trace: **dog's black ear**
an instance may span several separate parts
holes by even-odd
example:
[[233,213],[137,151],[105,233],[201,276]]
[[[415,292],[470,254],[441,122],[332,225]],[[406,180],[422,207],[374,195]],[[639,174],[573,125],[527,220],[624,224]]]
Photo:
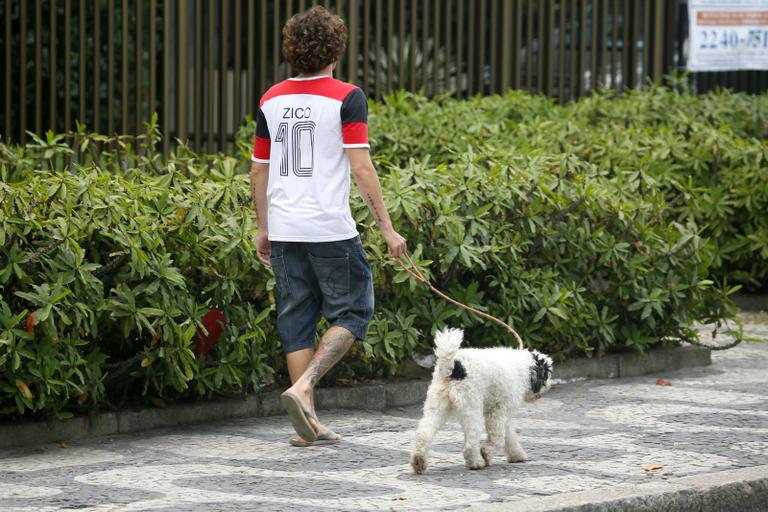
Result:
[[546,359],[536,352],[531,352],[533,363],[530,370],[531,372],[531,389],[533,393],[539,393],[542,388],[552,373],[552,369],[550,364]]

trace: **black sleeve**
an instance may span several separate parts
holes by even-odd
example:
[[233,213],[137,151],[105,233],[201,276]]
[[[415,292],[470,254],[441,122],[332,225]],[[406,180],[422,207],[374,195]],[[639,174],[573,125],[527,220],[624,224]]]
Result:
[[368,109],[367,99],[364,92],[360,88],[356,88],[347,95],[342,104],[341,111],[341,120],[342,124],[359,122],[363,123],[367,123]]
[[257,111],[256,118],[256,136],[260,138],[270,139],[269,131],[266,119],[262,110],[260,106]]

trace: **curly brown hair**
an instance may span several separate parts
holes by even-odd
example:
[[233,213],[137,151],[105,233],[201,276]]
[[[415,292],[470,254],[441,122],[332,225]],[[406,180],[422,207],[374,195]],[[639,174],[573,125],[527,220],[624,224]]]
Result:
[[319,5],[302,13],[294,15],[286,24],[283,29],[283,53],[286,59],[295,71],[304,74],[314,73],[337,61],[346,48],[348,34],[346,26],[340,17],[332,14]]

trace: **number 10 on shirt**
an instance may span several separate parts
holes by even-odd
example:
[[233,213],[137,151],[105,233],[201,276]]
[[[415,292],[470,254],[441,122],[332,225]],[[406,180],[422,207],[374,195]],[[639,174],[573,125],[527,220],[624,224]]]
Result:
[[[289,125],[285,122],[279,123],[275,141],[281,143],[280,176],[288,176],[289,172],[289,166],[292,167],[293,173],[299,177],[311,177],[313,172],[314,158],[314,134],[316,125],[314,121],[297,121],[290,130],[290,140],[288,140]],[[291,154],[289,159],[289,148]]]

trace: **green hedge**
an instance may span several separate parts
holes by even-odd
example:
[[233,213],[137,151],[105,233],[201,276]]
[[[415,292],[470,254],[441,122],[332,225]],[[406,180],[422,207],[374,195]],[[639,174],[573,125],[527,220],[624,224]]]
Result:
[[713,273],[718,280],[738,283],[753,291],[767,291],[768,285],[768,205],[768,95],[755,96],[724,90],[696,96],[681,89],[683,81],[674,88],[657,85],[631,90],[619,95],[611,91],[600,91],[589,97],[561,106],[546,98],[513,91],[505,95],[459,101],[439,97],[435,103],[408,93],[392,95],[384,105],[372,104],[371,132],[375,152],[382,163],[402,167],[412,159],[433,164],[453,162],[471,147],[507,151],[514,154],[531,155],[573,154],[620,180],[639,172],[650,186],[663,190],[668,204],[668,219],[683,222],[692,218],[702,229],[702,235],[712,240],[718,248]]
[[[0,146],[0,418],[34,414],[66,417],[73,412],[120,406],[125,399],[167,399],[257,390],[284,377],[280,347],[275,332],[271,272],[256,262],[252,240],[255,230],[246,175],[253,124],[249,122],[238,135],[238,158],[196,155],[181,145],[165,163],[156,153],[157,129],[152,123],[143,137],[109,139],[80,130],[74,134],[47,137],[23,148]],[[577,104],[562,108],[543,98],[513,93],[502,97],[429,101],[409,93],[391,96],[386,106],[372,105],[371,129],[386,201],[397,228],[405,235],[418,264],[437,287],[512,324],[530,345],[560,358],[626,350],[643,351],[663,341],[691,337],[690,322],[731,320],[737,312],[727,297],[735,288],[713,283],[709,274],[720,256],[718,243],[702,236],[697,215],[682,215],[667,203],[670,187],[654,169],[645,170],[634,163],[608,165],[594,154],[620,145],[598,150],[602,126],[597,126],[592,156],[585,153]],[[394,375],[406,357],[430,350],[432,330],[441,325],[465,326],[472,346],[514,345],[514,340],[496,325],[488,325],[435,297],[384,256],[384,245],[361,200],[353,193],[353,207],[374,272],[377,308],[367,341],[354,346],[348,359],[330,377],[340,382]],[[219,344],[207,354],[195,354],[195,339],[201,317],[213,308],[223,312],[227,322]],[[731,131],[734,145],[745,139]]]

